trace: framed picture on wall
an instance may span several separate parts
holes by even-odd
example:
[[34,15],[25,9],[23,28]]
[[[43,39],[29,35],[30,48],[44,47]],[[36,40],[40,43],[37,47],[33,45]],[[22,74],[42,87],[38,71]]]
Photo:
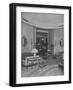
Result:
[[14,86],[12,87],[19,86],[24,86],[39,85],[58,84],[71,83],[71,7],[69,6],[57,6],[53,5],[27,4],[16,3],[12,3],[11,5],[10,3],[10,73],[10,81],[9,79],[10,86]]

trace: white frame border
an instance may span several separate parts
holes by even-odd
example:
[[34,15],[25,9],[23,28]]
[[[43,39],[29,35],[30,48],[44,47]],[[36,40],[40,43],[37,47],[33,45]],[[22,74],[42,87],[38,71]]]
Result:
[[[64,81],[68,81],[69,79],[69,10],[65,9],[64,11],[64,9],[60,9],[46,8],[37,8],[33,7],[35,8],[31,7],[21,7],[17,6],[16,9],[16,83],[18,84],[33,83],[42,82],[40,83],[45,82],[55,82]],[[25,78],[27,77],[21,78],[21,12],[33,12],[38,13],[36,12],[41,13],[51,13],[58,14],[56,13],[60,14],[64,14],[64,76],[53,76],[39,77],[41,78],[37,77],[35,77]]]

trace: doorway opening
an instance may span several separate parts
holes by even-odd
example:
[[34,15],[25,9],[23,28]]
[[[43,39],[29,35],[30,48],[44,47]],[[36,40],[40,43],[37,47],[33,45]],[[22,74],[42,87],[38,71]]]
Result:
[[36,49],[38,50],[38,54],[42,56],[46,55],[47,54],[48,46],[48,33],[44,32],[36,32]]

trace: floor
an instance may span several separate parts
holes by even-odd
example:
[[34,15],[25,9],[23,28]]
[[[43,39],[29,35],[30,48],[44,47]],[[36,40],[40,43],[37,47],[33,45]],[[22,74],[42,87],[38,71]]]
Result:
[[23,68],[22,66],[21,77],[33,77],[37,76],[35,77],[42,76],[51,76],[64,75],[64,71],[63,73],[59,68],[58,65],[60,62],[60,60],[52,57],[52,55],[50,58],[50,56],[46,59],[42,59],[45,61],[44,65],[38,66],[40,65],[36,65],[31,68],[30,66],[27,70],[24,66]]

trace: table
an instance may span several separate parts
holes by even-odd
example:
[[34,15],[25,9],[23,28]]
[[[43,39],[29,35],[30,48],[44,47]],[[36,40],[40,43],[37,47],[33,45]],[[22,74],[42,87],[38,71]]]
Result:
[[25,58],[25,60],[23,60],[24,64],[26,65],[30,65],[38,63],[40,63],[42,58],[37,55],[38,56],[30,56]]

